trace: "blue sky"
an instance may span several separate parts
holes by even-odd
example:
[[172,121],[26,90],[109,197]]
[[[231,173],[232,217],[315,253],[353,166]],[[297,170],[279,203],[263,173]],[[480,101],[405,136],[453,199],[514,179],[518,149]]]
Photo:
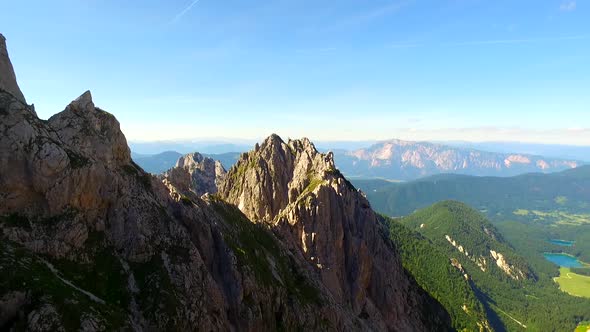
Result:
[[225,137],[259,139],[273,132],[290,137],[306,136],[318,140],[365,140],[395,138],[418,140],[518,141],[590,145],[590,0],[498,1],[455,0],[442,1],[278,0],[271,1],[245,0],[154,1],[66,0],[40,1],[5,1],[0,12],[0,31],[5,35],[21,88],[43,119],[59,111],[85,90],[91,90],[96,104],[117,116],[129,140],[156,140]]

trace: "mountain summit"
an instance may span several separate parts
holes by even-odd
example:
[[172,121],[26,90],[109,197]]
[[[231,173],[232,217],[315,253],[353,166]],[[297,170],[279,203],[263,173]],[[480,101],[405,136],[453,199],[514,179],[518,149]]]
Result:
[[[441,307],[425,294],[405,272],[393,243],[389,241],[386,228],[381,219],[374,213],[365,197],[348,182],[335,167],[332,153],[320,154],[308,139],[284,141],[276,135],[271,135],[253,150],[242,155],[237,164],[231,168],[219,190],[219,196],[235,205],[252,221],[267,224],[290,249],[306,261],[310,270],[319,278],[339,304],[351,308],[356,316],[366,319],[366,324],[374,329],[429,330],[424,322],[436,317],[443,317]],[[445,325],[445,320],[438,320],[438,325]]]

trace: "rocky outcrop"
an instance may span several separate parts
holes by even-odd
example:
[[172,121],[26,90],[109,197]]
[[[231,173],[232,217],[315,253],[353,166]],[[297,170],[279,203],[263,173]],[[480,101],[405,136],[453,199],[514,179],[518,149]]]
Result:
[[522,280],[527,278],[524,272],[512,265],[508,263],[506,259],[502,253],[494,251],[495,250],[490,250],[490,254],[493,259],[496,263],[499,268],[511,278],[517,280]]
[[477,255],[472,254],[470,255],[469,251],[460,244],[453,239],[448,235],[445,235],[445,239],[456,249],[461,253],[463,254],[480,268],[482,272],[486,272],[487,266],[487,262],[485,257],[481,256],[481,254],[478,258]]
[[0,33],[0,89],[5,91],[9,93],[21,102],[26,104],[26,100],[17,83],[16,76],[11,62],[8,54],[5,37]]
[[221,163],[210,158],[204,157],[198,153],[190,153],[179,158],[175,166],[166,172],[161,176],[162,180],[168,188],[172,191],[185,195],[190,192],[200,196],[206,193],[215,194],[220,183],[225,178],[226,172]]
[[308,139],[283,141],[277,135],[272,135],[250,152],[242,155],[237,164],[229,172],[219,191],[220,197],[237,206],[252,221],[269,225],[284,242],[307,262],[310,270],[319,278],[337,302],[342,306],[352,308],[355,316],[361,317],[368,328],[379,330],[428,330],[448,324],[440,307],[415,284],[404,270],[393,244],[387,238],[387,231],[366,200],[340,173],[335,167],[332,153],[320,154]]

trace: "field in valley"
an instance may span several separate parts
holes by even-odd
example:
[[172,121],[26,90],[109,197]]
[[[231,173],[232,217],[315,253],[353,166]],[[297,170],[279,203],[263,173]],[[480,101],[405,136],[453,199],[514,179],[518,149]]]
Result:
[[555,278],[555,280],[559,285],[562,290],[572,295],[590,298],[590,277],[572,273],[570,269],[565,267],[560,267],[560,276]]

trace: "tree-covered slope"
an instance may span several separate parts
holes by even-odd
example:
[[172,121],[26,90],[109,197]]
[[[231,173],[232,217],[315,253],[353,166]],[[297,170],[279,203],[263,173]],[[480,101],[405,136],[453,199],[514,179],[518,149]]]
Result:
[[462,203],[454,201],[443,201],[432,206],[421,210],[403,219],[403,224],[419,232],[440,247],[445,247],[452,251],[456,251],[458,255],[463,256],[478,266],[480,270],[493,274],[500,280],[508,279],[523,280],[536,278],[534,274],[523,259],[505,242],[500,234],[490,222],[486,220],[484,216]]
[[590,213],[590,166],[585,166],[559,173],[547,174],[532,173],[508,178],[496,177],[479,177],[460,175],[440,175],[404,183],[395,183],[378,180],[357,180],[352,182],[365,192],[374,209],[389,216],[400,216],[407,215],[418,209],[423,208],[443,200],[456,200],[464,202],[491,215],[499,214],[510,215],[516,210],[521,209],[544,212],[558,210],[574,213]]
[[[444,201],[418,211],[410,216],[400,219],[400,223],[424,236],[443,255],[459,264],[473,282],[473,288],[486,309],[489,321],[495,330],[560,331],[572,331],[580,321],[590,318],[590,301],[563,293],[552,280],[552,276],[543,271],[538,271],[509,244],[504,239],[493,225],[479,212],[462,203],[451,201]],[[401,250],[407,256],[406,261],[426,262],[430,264],[437,251]],[[407,268],[416,276],[417,280],[421,280],[418,275],[426,273],[426,264],[418,264],[416,269]],[[456,299],[438,300],[446,304]]]
[[464,330],[474,331],[491,329],[490,327],[484,306],[477,296],[472,281],[467,277],[462,267],[456,260],[448,258],[446,252],[440,249],[427,238],[403,225],[397,220],[389,219],[390,237],[396,243],[401,255],[404,268],[413,275],[417,282],[422,287],[443,305],[451,317],[453,327],[459,331]]

